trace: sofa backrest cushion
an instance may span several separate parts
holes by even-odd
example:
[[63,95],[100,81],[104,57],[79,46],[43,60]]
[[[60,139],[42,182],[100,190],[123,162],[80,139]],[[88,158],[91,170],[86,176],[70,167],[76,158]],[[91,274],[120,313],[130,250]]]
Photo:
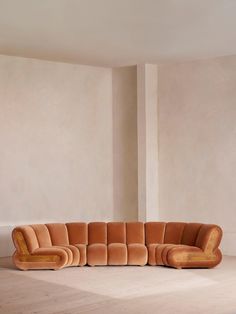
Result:
[[149,222],[145,223],[145,241],[147,245],[152,244],[162,244],[164,241],[165,230],[166,224],[165,222]]
[[66,225],[68,233],[69,240],[69,244],[75,245],[76,244],[88,244],[88,228],[86,223],[80,222],[74,222],[70,223],[66,223]]
[[46,224],[47,227],[49,231],[52,243],[52,245],[56,246],[59,245],[67,245],[69,244],[69,240],[67,230],[66,225],[62,223],[53,223],[49,224]]
[[183,231],[186,224],[187,223],[177,222],[170,222],[166,224],[165,235],[164,239],[164,243],[176,244],[180,244],[182,239]]
[[46,225],[42,224],[33,224],[35,225],[31,225],[31,226],[34,231],[37,238],[39,247],[48,247],[52,246],[52,243],[48,228],[47,227]]
[[124,222],[109,222],[107,225],[107,242],[108,244],[113,243],[126,243],[126,226]]
[[96,243],[107,244],[107,224],[104,222],[92,222],[88,224],[88,244],[92,244]]
[[202,225],[203,224],[197,223],[187,223],[184,228],[182,237],[181,244],[192,246],[194,246],[196,242],[197,237],[200,229]]
[[148,244],[160,243],[181,244],[200,247],[204,252],[211,252],[218,248],[222,237],[222,231],[220,227],[216,225],[194,223],[172,222],[167,223],[163,222],[149,222],[145,223],[139,222],[111,222],[107,223],[103,222],[92,222],[88,224],[79,222],[65,224],[61,223],[49,224],[44,225],[42,224],[29,225],[16,227],[13,231],[13,241],[18,252],[23,255],[30,254],[36,249],[40,247],[61,246],[71,244],[91,244],[100,243],[104,244],[117,243],[124,243],[131,244],[136,243],[150,245]]
[[126,225],[126,243],[129,244],[136,243],[143,244],[145,243],[144,224],[143,222],[127,222]]

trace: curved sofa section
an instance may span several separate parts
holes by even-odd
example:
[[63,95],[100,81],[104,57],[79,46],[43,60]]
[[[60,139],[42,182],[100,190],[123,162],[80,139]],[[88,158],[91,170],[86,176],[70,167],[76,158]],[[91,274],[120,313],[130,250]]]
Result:
[[175,222],[149,222],[145,223],[139,222],[92,222],[90,223],[78,222],[67,223],[39,224],[20,226],[15,228],[12,233],[13,240],[16,250],[13,256],[13,260],[17,268],[22,270],[35,269],[53,269],[55,270],[70,266],[83,266],[87,264],[91,266],[104,265],[137,265],[142,266],[148,264],[154,266],[160,265],[178,268],[210,268],[214,267],[221,262],[222,256],[219,246],[222,236],[222,230],[219,226],[210,224]]

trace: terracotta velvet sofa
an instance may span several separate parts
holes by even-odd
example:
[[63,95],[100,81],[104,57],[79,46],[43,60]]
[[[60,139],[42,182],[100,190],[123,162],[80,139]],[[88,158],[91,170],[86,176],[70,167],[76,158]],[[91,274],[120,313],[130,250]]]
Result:
[[172,222],[167,223],[163,222],[149,222],[145,223],[139,222],[94,222],[88,223],[78,222],[70,223],[40,224],[20,226],[15,228],[12,233],[13,240],[16,250],[13,256],[13,260],[16,266],[22,270],[35,269],[58,269],[69,266],[83,266],[87,264],[91,266],[100,265],[163,265],[178,268],[210,268],[215,266],[220,263],[222,256],[221,252],[218,248],[222,237],[222,231],[220,227],[215,225],[196,223]]

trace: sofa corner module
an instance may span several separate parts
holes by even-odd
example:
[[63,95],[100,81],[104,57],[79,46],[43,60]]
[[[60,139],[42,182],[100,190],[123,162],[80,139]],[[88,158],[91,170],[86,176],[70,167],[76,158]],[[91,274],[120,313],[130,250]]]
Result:
[[50,247],[42,248],[39,247],[37,238],[33,229],[31,226],[21,226],[13,229],[12,234],[12,238],[14,245],[16,249],[12,257],[13,262],[17,268],[21,270],[36,269],[59,269],[64,267],[68,261],[68,257],[63,250],[58,250],[54,247]]

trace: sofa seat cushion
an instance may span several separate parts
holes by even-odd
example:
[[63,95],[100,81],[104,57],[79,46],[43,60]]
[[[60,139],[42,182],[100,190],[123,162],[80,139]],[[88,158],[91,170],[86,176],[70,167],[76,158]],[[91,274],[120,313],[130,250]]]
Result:
[[88,265],[92,266],[99,265],[107,265],[107,245],[105,244],[99,243],[96,243],[88,245],[87,250],[87,261]]
[[126,244],[120,243],[112,243],[108,245],[108,265],[127,265],[127,248]]
[[150,244],[147,246],[148,252],[148,264],[152,266],[156,266],[157,265],[156,258],[156,249],[158,245],[159,244]]
[[162,258],[163,264],[167,266],[172,266],[169,263],[169,256],[171,251],[177,249],[175,248],[187,249],[185,248],[189,246],[179,244],[177,245],[173,244],[175,245],[169,245],[165,247],[162,251]]
[[79,251],[76,247],[71,245],[65,245],[67,246],[60,245],[62,246],[52,246],[52,248],[57,248],[61,249],[65,251],[68,257],[68,261],[66,266],[78,266],[80,255],[79,256]]
[[72,261],[70,266],[78,266],[80,261],[80,252],[78,248],[76,246],[72,245],[66,245],[62,247],[67,248],[72,252]]
[[76,244],[74,245],[78,248],[80,255],[80,259],[78,265],[78,266],[82,266],[86,265],[87,261],[87,245],[83,244]]
[[[192,267],[204,267],[204,264],[212,268],[215,261],[216,261],[216,255],[207,255],[199,248],[194,246],[169,244],[162,244],[156,246],[156,265],[162,265],[169,266],[177,268]],[[217,259],[220,258],[218,255]]]
[[170,249],[177,247],[185,247],[185,245],[167,244],[160,244],[158,245],[157,245],[155,254],[156,256],[156,265],[163,265],[170,266],[168,265],[167,256],[168,254]]
[[174,247],[174,244],[159,244],[158,246],[157,244],[155,251],[156,261],[156,265],[165,265],[164,261],[163,260],[163,254],[164,250],[167,250],[169,248]]
[[146,264],[147,262],[147,248],[144,244],[134,243],[133,244],[129,244],[127,245],[128,253],[128,265],[137,265],[142,266]]

